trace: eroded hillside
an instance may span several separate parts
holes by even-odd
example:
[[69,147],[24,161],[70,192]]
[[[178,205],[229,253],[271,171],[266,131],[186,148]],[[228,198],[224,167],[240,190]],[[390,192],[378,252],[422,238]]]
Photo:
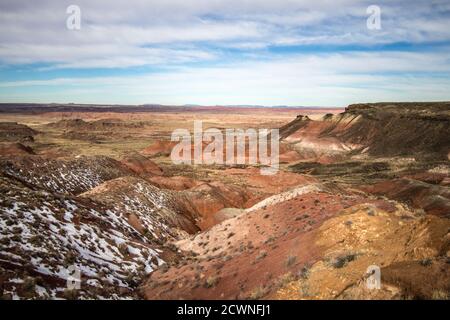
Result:
[[[450,176],[450,103],[387,103],[350,105],[344,112],[335,114],[281,115],[279,109],[270,116],[269,111],[247,114],[241,109],[234,119],[229,112],[202,110],[201,115],[209,119],[208,126],[280,127],[280,171],[272,176],[262,176],[258,166],[242,165],[231,167],[216,165],[203,166],[175,165],[170,161],[170,132],[186,123],[190,126],[198,114],[177,112],[140,118],[134,113],[103,111],[100,117],[88,109],[67,119],[58,119],[64,110],[49,111],[46,117],[55,121],[41,121],[42,115],[9,114],[7,119],[27,119],[25,123],[6,122],[0,125],[0,294],[4,299],[75,298],[218,299],[443,299],[449,297],[450,259]],[[368,290],[365,285],[367,268],[372,265],[381,267],[381,290]],[[82,273],[80,290],[67,288],[67,271],[76,268]]]

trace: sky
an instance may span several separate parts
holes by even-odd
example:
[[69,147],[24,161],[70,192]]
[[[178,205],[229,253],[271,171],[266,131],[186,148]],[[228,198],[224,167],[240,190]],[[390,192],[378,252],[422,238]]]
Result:
[[[450,0],[398,1],[313,0],[129,0],[125,1],[45,0],[0,0],[0,102],[21,102],[60,103],[201,105],[330,106],[345,106],[352,103],[386,101],[435,101],[450,100]],[[71,28],[74,16],[66,8],[75,4],[80,10],[80,29]],[[379,21],[370,7],[374,5],[380,9]],[[374,22],[380,21],[378,29]]]

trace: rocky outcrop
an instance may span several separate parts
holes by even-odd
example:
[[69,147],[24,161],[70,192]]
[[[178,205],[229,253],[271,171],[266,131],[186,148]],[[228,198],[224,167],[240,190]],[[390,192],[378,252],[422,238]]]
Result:
[[373,156],[414,156],[438,159],[448,159],[450,148],[450,103],[387,103],[350,105],[343,113],[335,115],[325,115],[321,121],[313,121],[308,118],[300,116],[290,123],[280,128],[280,135],[287,142],[291,143],[304,159],[318,159],[322,156],[327,155],[348,154],[356,152],[368,153]]

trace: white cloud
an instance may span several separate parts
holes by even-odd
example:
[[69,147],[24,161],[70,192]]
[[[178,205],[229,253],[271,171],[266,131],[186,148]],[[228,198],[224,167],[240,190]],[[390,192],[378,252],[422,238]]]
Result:
[[[307,45],[333,46],[356,45],[369,48],[375,45],[403,42],[419,46],[424,43],[450,42],[450,30],[448,26],[449,6],[446,0],[422,1],[376,1],[382,10],[382,30],[372,31],[366,28],[366,8],[374,2],[367,0],[313,0],[159,0],[99,1],[77,0],[82,16],[82,28],[78,31],[66,30],[66,8],[72,1],[41,0],[37,3],[23,0],[1,0],[0,5],[0,65],[9,66],[38,63],[45,63],[45,67],[38,67],[34,72],[41,72],[40,77],[50,70],[61,69],[66,76],[55,79],[12,81],[5,75],[0,82],[0,98],[4,101],[18,100],[64,101],[142,103],[265,104],[283,104],[336,105],[359,101],[380,100],[448,99],[450,64],[448,60],[449,47],[441,47],[433,52],[347,52],[299,54],[270,53],[269,47]],[[157,66],[165,72],[136,76],[96,77],[95,68],[123,69],[140,66]],[[71,71],[79,69],[93,69],[92,76],[85,78],[70,77]]]
[[[156,59],[156,63],[170,63],[178,47],[188,45],[197,52],[204,51],[205,44],[217,48],[237,48],[247,50],[261,49],[268,46],[314,44],[326,45],[359,44],[368,45],[399,42],[450,41],[450,30],[448,26],[448,13],[444,1],[423,2],[397,1],[377,1],[382,9],[382,30],[377,32],[366,30],[366,8],[372,1],[342,0],[338,1],[260,0],[195,0],[187,1],[175,0],[153,1],[136,0],[122,1],[96,1],[78,0],[82,15],[82,28],[78,31],[70,31],[65,28],[66,10],[69,1],[41,1],[37,3],[21,0],[0,2],[0,61],[7,64],[41,62],[72,66],[82,65],[87,66],[124,67],[152,63],[153,59],[141,57],[150,54],[144,49],[150,45],[161,50],[171,50],[166,60]],[[200,61],[211,58],[212,52],[205,52],[190,58]],[[179,51],[176,56],[184,55]],[[108,55],[105,50],[111,50]]]
[[[5,82],[0,84],[0,98],[6,99],[8,88],[30,88],[38,86],[48,89],[49,95],[46,102],[50,102],[54,90],[59,94],[53,95],[69,103],[72,90],[77,90],[78,101],[101,103],[152,103],[175,104],[193,103],[206,104],[218,104],[309,105],[344,105],[351,102],[393,100],[441,100],[450,99],[449,87],[450,79],[415,74],[425,71],[450,72],[450,64],[446,59],[436,53],[416,53],[393,52],[389,53],[361,53],[317,55],[298,55],[292,58],[250,63],[237,63],[220,67],[193,68],[189,67],[177,67],[170,71],[139,76],[87,78],[64,78],[49,80]],[[67,93],[66,97],[60,94],[60,90]]]

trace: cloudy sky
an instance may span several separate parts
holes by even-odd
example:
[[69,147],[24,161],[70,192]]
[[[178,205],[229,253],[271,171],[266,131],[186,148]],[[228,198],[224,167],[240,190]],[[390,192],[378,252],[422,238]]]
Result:
[[[64,0],[44,1],[0,0],[0,102],[55,102],[139,104],[144,103],[222,105],[254,104],[263,105],[342,106],[356,102],[385,101],[450,100],[450,0],[403,1],[305,0],[157,0],[98,1]],[[66,11],[69,5],[77,5],[81,11],[81,27],[78,31],[67,28],[67,19],[71,17]],[[377,5],[381,10],[381,29],[367,28],[367,7]]]

